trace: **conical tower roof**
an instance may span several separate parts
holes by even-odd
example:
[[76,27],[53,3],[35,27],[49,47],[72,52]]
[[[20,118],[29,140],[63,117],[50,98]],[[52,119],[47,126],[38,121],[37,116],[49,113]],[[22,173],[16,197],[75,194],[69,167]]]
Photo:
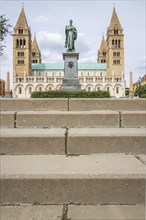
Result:
[[35,33],[34,38],[32,44],[32,49],[34,49],[38,51],[39,51],[38,43],[37,42],[36,35]]
[[116,26],[121,29],[122,29],[122,27],[120,23],[119,19],[116,12],[115,8],[114,6],[113,11],[112,17],[110,23],[110,24],[108,28],[111,29],[112,29]]
[[17,22],[15,28],[17,28],[22,27],[27,29],[28,28],[29,28],[25,14],[24,10],[24,6],[22,6],[22,9]]
[[106,50],[106,43],[104,37],[104,35],[102,35],[102,39],[100,47],[100,51]]

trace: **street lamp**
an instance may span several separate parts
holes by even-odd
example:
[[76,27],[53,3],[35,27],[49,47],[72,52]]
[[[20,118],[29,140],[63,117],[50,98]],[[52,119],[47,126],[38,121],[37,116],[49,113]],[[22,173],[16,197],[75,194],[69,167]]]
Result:
[[138,98],[140,98],[140,97],[141,87],[140,89],[141,85],[141,77],[139,77],[138,84]]

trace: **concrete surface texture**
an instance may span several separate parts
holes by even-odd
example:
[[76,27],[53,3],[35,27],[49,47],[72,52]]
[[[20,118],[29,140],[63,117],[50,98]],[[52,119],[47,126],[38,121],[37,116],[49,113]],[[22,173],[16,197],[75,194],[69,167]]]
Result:
[[0,125],[1,127],[14,128],[14,112],[12,111],[13,112],[9,111],[5,111],[7,112],[3,111],[1,112],[0,113]]
[[39,154],[69,154],[82,155],[94,153],[113,153],[140,154],[146,154],[146,132],[145,128],[71,128],[67,130],[62,128],[52,128],[48,129],[38,128],[5,128],[1,128],[1,132],[0,143],[1,141],[0,150],[1,154],[23,154],[27,155],[34,154],[38,155]]
[[62,208],[61,204],[60,206],[55,205],[57,206],[49,205],[51,206],[39,206],[33,205],[35,206],[26,205],[28,206],[6,206],[1,207],[1,220],[62,220]]
[[47,127],[51,128],[52,127],[69,127],[67,128],[74,127],[118,127],[119,125],[119,114],[118,112],[110,111],[106,111],[80,112],[52,111],[45,112],[43,111],[32,112],[26,111],[28,112],[18,112],[17,115],[17,126],[18,128],[25,127]]
[[104,206],[98,205],[69,205],[67,206],[66,219],[63,215],[63,206],[53,205],[26,205],[24,206],[5,206],[1,207],[1,220],[34,220],[145,220],[145,209],[144,205],[102,205]]
[[0,147],[1,159],[1,220],[64,220],[145,220],[146,167],[146,99],[140,99],[48,99],[1,99],[1,143]]
[[80,155],[82,154],[101,153],[117,153],[138,154],[146,154],[146,129],[144,128],[72,128],[68,130],[67,153],[70,154],[76,154]]
[[90,110],[106,110],[123,111],[146,111],[146,99],[98,99],[94,98],[96,99],[70,99],[69,102],[69,109],[72,111],[78,111],[85,110],[83,111]]
[[122,112],[121,115],[122,126],[125,127],[146,127],[146,111],[136,111],[134,112],[128,111],[126,112]]
[[122,112],[108,110],[84,111],[55,111],[49,110],[51,111],[24,111],[14,112],[16,113],[9,111],[2,111],[1,114],[1,127],[14,127],[21,128],[28,127],[55,128],[59,127],[61,128],[65,127],[69,128],[76,127],[76,128],[81,127],[133,127],[146,127],[146,111],[120,111]]
[[37,99],[33,98],[35,99],[2,99],[0,100],[1,104],[0,110],[15,111],[27,111],[45,110],[68,110],[68,99],[58,98],[60,99],[52,99],[54,98],[48,99]]
[[94,98],[90,99],[90,98],[86,99],[86,98],[79,99],[74,99],[72,98],[68,100],[67,98],[61,99],[62,98],[56,99],[58,98],[54,99],[50,98],[52,99],[1,99],[1,104],[0,109],[3,110],[17,111],[21,110],[24,111],[24,110],[28,111],[43,110],[67,110],[76,111],[85,110],[83,111],[90,110],[105,110],[124,111],[146,111],[146,100],[144,99],[98,99]]
[[116,206],[112,205],[100,206],[90,206],[86,205],[88,206],[69,206],[68,213],[68,219],[75,220],[145,220],[145,207],[142,205],[126,205]]
[[1,142],[0,149],[1,154],[27,154],[25,155],[32,154],[65,154],[65,129],[56,128],[48,129],[18,129],[12,128],[14,129],[1,129],[1,133],[0,142]]
[[39,204],[80,204],[136,204],[134,203],[143,204],[145,199],[145,165],[139,160],[133,156],[116,154],[112,155],[102,154],[104,155],[91,155],[75,157],[60,156],[54,155],[46,155],[14,156],[1,156],[1,189],[2,193],[1,198],[2,205],[13,204],[32,204],[36,202]]

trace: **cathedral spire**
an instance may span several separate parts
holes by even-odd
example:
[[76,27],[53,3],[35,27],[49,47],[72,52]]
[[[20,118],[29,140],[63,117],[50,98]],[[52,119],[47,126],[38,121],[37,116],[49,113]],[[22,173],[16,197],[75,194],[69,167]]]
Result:
[[27,28],[28,29],[29,28],[25,14],[24,9],[24,5],[22,2],[22,9],[17,22],[15,28],[16,29],[20,27]]
[[98,62],[99,63],[106,63],[106,43],[104,38],[104,34],[102,34],[102,39],[101,43],[100,48],[98,51],[98,60],[97,58]]
[[36,37],[36,33],[35,32],[34,37],[32,44],[32,63],[41,63],[41,52],[40,52]]
[[116,26],[120,29],[122,29],[122,27],[120,23],[119,19],[116,12],[115,5],[115,3],[113,7],[113,12],[109,27],[108,29],[112,29]]
[[104,32],[102,35],[102,39],[100,47],[100,51],[106,50],[106,44],[104,36]]
[[34,50],[39,51],[39,49],[36,37],[36,33],[34,33],[34,38],[32,44],[32,49],[36,49]]

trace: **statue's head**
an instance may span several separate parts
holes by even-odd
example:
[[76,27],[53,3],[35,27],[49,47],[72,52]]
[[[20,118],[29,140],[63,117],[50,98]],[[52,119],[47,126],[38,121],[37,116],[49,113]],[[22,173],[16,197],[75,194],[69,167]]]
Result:
[[69,22],[71,26],[73,22],[73,21],[71,18]]

